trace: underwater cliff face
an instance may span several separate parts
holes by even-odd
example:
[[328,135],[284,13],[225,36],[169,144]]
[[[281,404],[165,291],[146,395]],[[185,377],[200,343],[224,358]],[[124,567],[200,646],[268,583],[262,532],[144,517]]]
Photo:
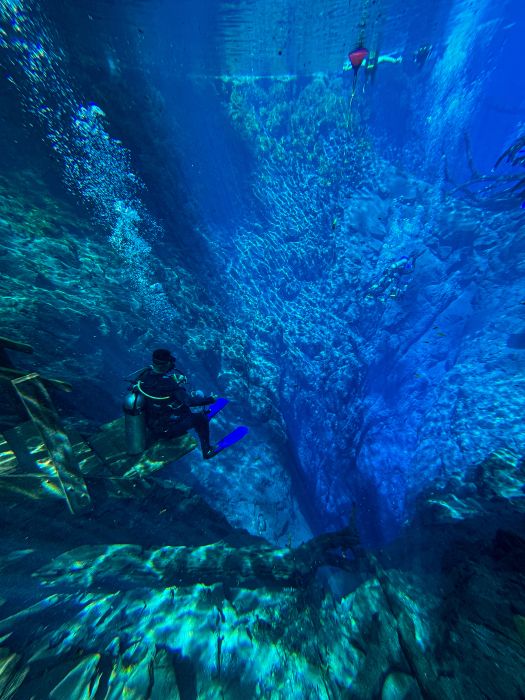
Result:
[[[351,106],[352,78],[341,69],[345,59],[338,19],[345,10],[337,2],[326,16],[292,3],[264,19],[275,31],[267,42],[234,28],[223,6],[147,9],[143,3],[129,4],[123,14],[109,4],[68,6],[59,2],[30,15],[22,2],[4,3],[5,125],[11,137],[4,178],[7,254],[4,258],[4,290],[17,301],[5,306],[5,329],[39,347],[39,358],[50,371],[75,383],[75,399],[60,399],[66,418],[95,424],[119,412],[123,376],[144,364],[153,346],[168,342],[197,381],[236,400],[238,418],[252,427],[252,443],[228,477],[208,474],[208,492],[223,492],[226,502],[243,474],[278,469],[314,530],[344,524],[354,503],[372,540],[387,539],[404,520],[410,500],[430,482],[469,481],[469,470],[502,445],[522,452],[522,434],[519,426],[522,317],[520,271],[522,220],[518,200],[466,197],[454,184],[490,151],[496,158],[512,140],[513,132],[479,134],[480,105],[493,99],[498,57],[493,48],[501,37],[503,18],[488,1],[471,11],[462,4],[438,3],[426,20],[415,7],[355,10],[348,18],[349,25],[366,22],[371,43],[381,24],[391,43],[377,53],[394,59],[362,68]],[[239,28],[260,26],[256,8],[248,3],[238,9]],[[512,117],[490,109],[491,125]],[[293,10],[298,34],[292,38],[287,24]],[[324,58],[310,35],[330,47]],[[510,27],[504,37],[510,52],[515,38]],[[321,25],[315,33],[310,22],[322,15]],[[492,62],[478,59],[484,49]]]

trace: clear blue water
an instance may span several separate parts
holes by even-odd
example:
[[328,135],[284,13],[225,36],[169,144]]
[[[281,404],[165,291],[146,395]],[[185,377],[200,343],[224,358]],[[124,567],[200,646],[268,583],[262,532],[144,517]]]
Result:
[[[0,698],[312,698],[523,697],[525,533],[523,529],[524,381],[525,66],[522,52],[525,6],[516,0],[414,0],[204,1],[0,0],[0,104],[4,154],[0,166],[0,247],[2,328],[0,332],[0,494],[2,498]],[[143,456],[127,457],[121,415],[126,376],[147,364],[155,347],[169,347],[188,378],[188,388],[230,399],[210,425],[215,444],[241,424],[249,434],[209,462],[203,462],[190,435],[172,444],[152,442]],[[348,54],[365,47],[367,60],[354,71]]]

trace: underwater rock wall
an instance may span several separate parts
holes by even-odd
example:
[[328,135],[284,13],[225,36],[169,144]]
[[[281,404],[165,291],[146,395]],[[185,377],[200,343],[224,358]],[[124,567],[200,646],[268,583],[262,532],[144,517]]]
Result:
[[[518,213],[491,213],[477,205],[443,195],[443,181],[433,186],[409,176],[378,156],[371,133],[355,113],[350,116],[341,82],[320,77],[302,85],[241,81],[225,86],[231,120],[254,153],[253,192],[262,205],[247,225],[236,232],[232,270],[236,299],[244,299],[256,366],[268,367],[269,357],[280,380],[276,400],[310,499],[312,523],[322,528],[343,524],[354,501],[361,509],[361,523],[375,542],[392,536],[405,518],[412,498],[429,482],[452,475],[466,483],[468,468],[504,444],[520,452],[524,447],[516,417],[524,396],[514,375],[522,369],[520,285],[523,224]],[[400,263],[409,258],[412,264],[400,272]]]
[[[224,85],[230,117],[241,136],[254,152],[255,164],[252,176],[254,194],[259,204],[254,217],[236,230],[231,249],[232,262],[228,290],[244,303],[244,313],[253,349],[254,372],[280,377],[275,399],[305,485],[311,523],[321,529],[344,523],[359,493],[356,488],[358,447],[364,416],[363,392],[367,365],[374,352],[373,344],[384,310],[384,302],[370,293],[374,277],[393,261],[387,252],[381,256],[385,238],[402,253],[402,232],[388,233],[384,224],[389,212],[389,184],[397,188],[399,195],[411,186],[375,155],[364,127],[356,122],[353,127],[341,82],[320,78],[302,83],[236,82]],[[387,181],[381,190],[381,176]],[[378,188],[384,196],[373,193]]]
[[[520,247],[523,231],[519,218],[500,215],[489,216],[464,205],[453,208],[450,203],[444,206],[433,237],[427,241],[426,253],[418,260],[411,296],[408,291],[398,309],[393,308],[381,336],[383,348],[369,368],[367,400],[370,406],[367,419],[371,429],[360,453],[360,466],[375,474],[387,501],[395,504],[396,494],[416,494],[426,482],[442,482],[452,475],[467,488],[472,465],[480,462],[494,449],[508,445],[521,454],[524,446],[517,419],[523,399],[520,376],[525,358],[517,348],[508,348],[523,322],[523,313],[520,302],[520,257],[509,263],[509,251]],[[453,236],[461,245],[445,245]],[[401,513],[403,504],[398,502],[397,509]],[[502,268],[507,272],[503,283]]]
[[[342,95],[328,89],[323,78],[300,85],[293,82],[237,82],[223,84],[230,117],[243,141],[251,147],[255,160],[252,182],[257,205],[254,217],[235,230],[232,247],[233,265],[227,288],[242,302],[252,344],[255,376],[262,371],[279,379],[273,400],[281,415],[303,481],[312,524],[321,529],[348,517],[351,495],[345,481],[345,473],[352,464],[352,442],[359,423],[359,397],[363,347],[352,323],[358,311],[348,292],[354,279],[359,286],[359,252],[344,235],[344,204],[353,187],[363,183],[358,164],[374,159],[366,141],[356,138],[352,143],[347,139],[348,115]],[[338,173],[346,171],[357,174],[355,180],[337,178]],[[343,460],[343,469],[334,467]]]

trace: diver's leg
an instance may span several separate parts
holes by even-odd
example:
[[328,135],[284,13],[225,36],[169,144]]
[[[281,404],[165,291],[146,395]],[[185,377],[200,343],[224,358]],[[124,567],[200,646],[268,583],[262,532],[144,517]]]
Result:
[[193,414],[193,424],[192,426],[195,430],[199,438],[201,446],[203,457],[208,458],[213,451],[210,444],[210,435],[209,422],[205,415],[201,413]]
[[175,439],[180,437],[187,433],[187,432],[192,426],[192,422],[191,417],[183,416],[172,416],[169,422],[165,425],[163,430],[159,437],[166,439]]

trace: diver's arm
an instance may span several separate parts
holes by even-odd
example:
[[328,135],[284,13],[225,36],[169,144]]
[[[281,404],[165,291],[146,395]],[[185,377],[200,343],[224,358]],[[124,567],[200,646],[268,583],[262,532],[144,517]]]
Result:
[[186,404],[190,407],[194,407],[210,405],[216,402],[216,399],[213,395],[208,397],[188,397]]
[[180,404],[184,404],[190,408],[209,405],[215,403],[216,399],[214,396],[210,396],[206,397],[202,396],[194,396],[189,394],[184,387],[178,386],[174,394],[174,399]]

